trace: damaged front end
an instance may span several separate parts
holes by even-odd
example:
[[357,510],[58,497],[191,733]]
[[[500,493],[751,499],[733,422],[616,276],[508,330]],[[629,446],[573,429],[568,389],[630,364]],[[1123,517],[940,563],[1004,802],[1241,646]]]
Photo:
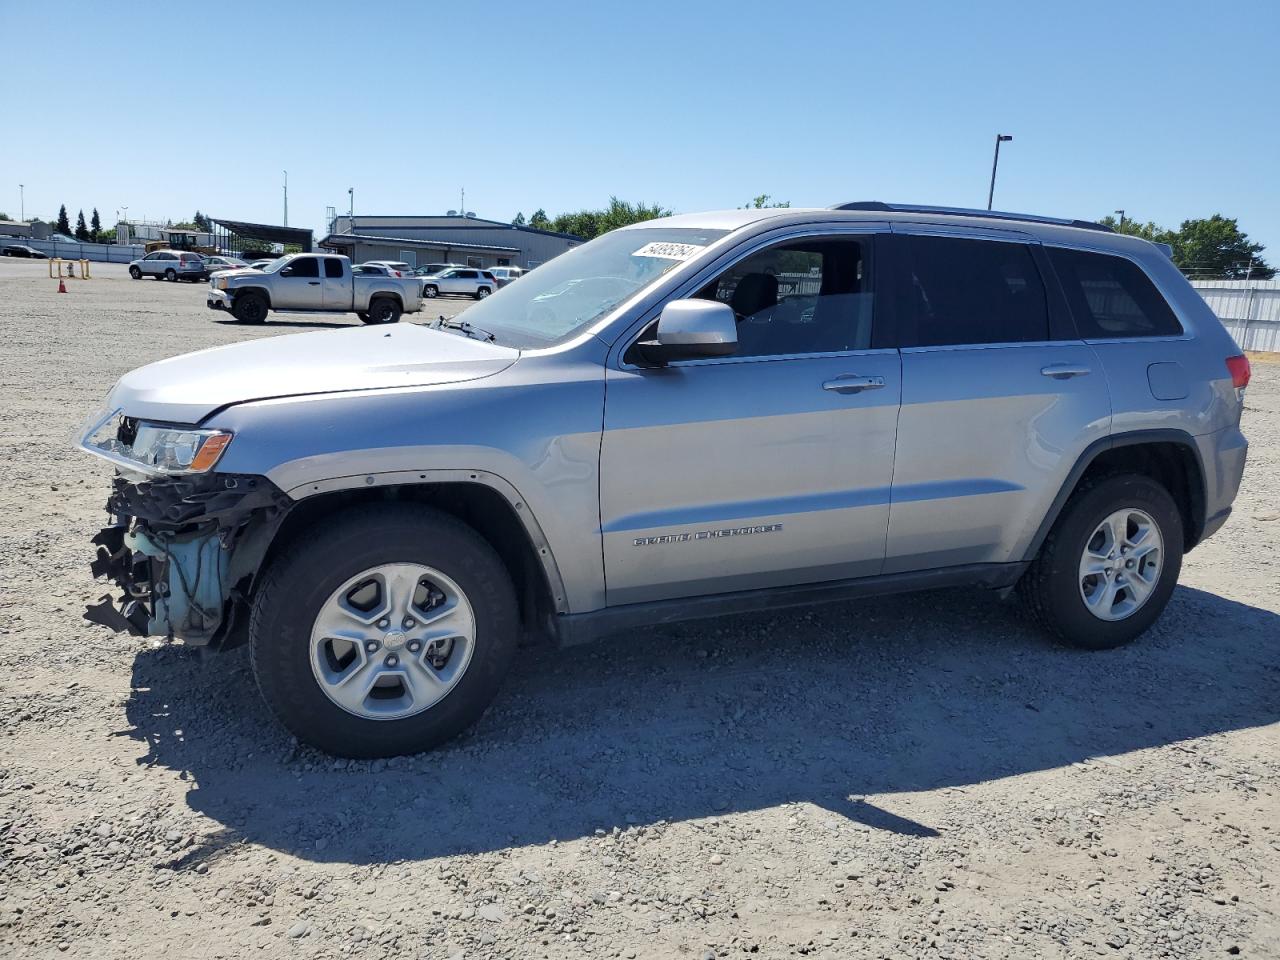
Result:
[[85,611],[85,620],[132,634],[179,638],[192,645],[223,645],[238,624],[244,588],[250,582],[292,501],[265,477],[227,474],[152,476],[117,473],[106,509],[114,521],[93,538],[98,554],[91,566],[94,576],[111,580],[124,591],[117,599],[108,594]]

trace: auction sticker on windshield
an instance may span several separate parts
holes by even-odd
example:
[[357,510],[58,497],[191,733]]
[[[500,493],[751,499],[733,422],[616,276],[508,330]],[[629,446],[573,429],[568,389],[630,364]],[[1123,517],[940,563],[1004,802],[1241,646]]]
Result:
[[674,242],[664,242],[654,241],[646,244],[637,250],[633,252],[632,256],[668,259],[679,261],[687,260],[698,252],[704,249],[703,245],[690,244]]

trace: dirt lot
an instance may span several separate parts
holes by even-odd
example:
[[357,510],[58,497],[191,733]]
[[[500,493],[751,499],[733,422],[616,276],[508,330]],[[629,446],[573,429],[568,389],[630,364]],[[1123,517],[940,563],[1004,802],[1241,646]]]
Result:
[[1280,365],[1256,364],[1245,429],[1254,444],[1243,491],[1225,531],[1189,556],[1170,610],[1147,638],[1125,650],[1086,655],[1050,645],[1010,606],[964,591],[644,630],[584,650],[528,652],[495,707],[468,737],[432,755],[387,762],[338,762],[293,744],[260,705],[242,651],[212,658],[83,625],[80,609],[105,590],[88,579],[89,538],[101,523],[108,469],[70,450],[70,433],[122,372],[147,361],[234,340],[358,322],[353,318],[296,318],[250,330],[205,310],[201,287],[127,279],[116,266],[58,296],[40,264],[0,263],[0,507],[0,795],[0,955],[11,957],[684,957],[1280,957]]

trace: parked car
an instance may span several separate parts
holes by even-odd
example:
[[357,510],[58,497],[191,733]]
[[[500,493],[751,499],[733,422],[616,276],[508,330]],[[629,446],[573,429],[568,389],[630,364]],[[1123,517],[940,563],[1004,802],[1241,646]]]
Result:
[[504,266],[489,268],[488,272],[495,278],[500,287],[505,286],[522,276],[525,271],[518,267]]
[[135,281],[147,275],[157,279],[198,281],[207,277],[203,258],[200,254],[173,250],[158,250],[133,261],[128,265],[128,272]]
[[[119,466],[94,568],[124,589],[85,614],[113,628],[220,648],[248,642],[258,686],[275,713],[299,739],[339,755],[384,756],[430,748],[471,725],[492,700],[526,633],[573,645],[608,632],[697,617],[964,584],[1022,595],[1035,619],[1056,639],[1087,649],[1111,648],[1142,635],[1167,606],[1185,553],[1222,528],[1247,459],[1240,420],[1250,363],[1161,246],[1081,221],[863,203],[825,210],[738,210],[653,220],[609,232],[548,262],[503,293],[435,325],[267,337],[164,361],[123,376],[82,433],[81,447]],[[547,293],[572,287],[591,292],[567,298],[547,317]]]
[[24,258],[49,259],[47,255],[36,249],[26,245],[17,244],[13,244],[4,247],[0,253],[7,257]]
[[291,254],[278,259],[260,271],[246,270],[218,274],[211,278],[206,303],[211,309],[228,310],[237,320],[247,323],[264,323],[270,311],[335,312],[355,312],[367,325],[397,322],[402,313],[414,313],[422,308],[418,279],[354,274],[349,259],[339,255]]
[[453,263],[433,263],[417,267],[414,271],[414,275],[421,277],[433,276],[446,270],[453,268],[463,267],[466,265]]
[[216,272],[224,270],[244,269],[250,267],[249,263],[239,258],[219,255],[204,256],[206,278]]
[[410,277],[414,276],[414,268],[406,262],[394,261],[367,261],[368,264],[385,266],[394,276],[401,277]]
[[429,299],[447,294],[472,296],[476,299],[484,299],[498,289],[498,282],[490,272],[479,269],[478,268],[450,268],[437,274],[422,278],[422,296]]
[[64,243],[80,243],[74,236],[56,232],[49,235],[48,240]]
[[252,261],[249,265],[252,269],[259,270],[264,270],[273,263],[274,263],[276,258],[270,259],[261,259]]
[[390,277],[399,277],[401,274],[384,263],[369,262],[352,266],[352,270],[355,275],[372,275]]

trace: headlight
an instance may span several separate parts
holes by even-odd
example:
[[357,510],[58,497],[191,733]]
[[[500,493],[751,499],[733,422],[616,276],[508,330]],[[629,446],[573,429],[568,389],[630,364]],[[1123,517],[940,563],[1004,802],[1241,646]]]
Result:
[[231,442],[232,434],[226,431],[181,428],[140,422],[132,448],[133,459],[156,470],[166,473],[205,473],[214,466]]
[[216,277],[215,280],[215,285],[217,289],[223,290],[227,289],[227,277]]
[[117,413],[100,420],[84,433],[80,445],[85,450],[103,457],[123,467],[150,472],[169,474],[190,474],[207,472],[214,467],[231,442],[233,436],[229,431],[157,424],[121,416]]

